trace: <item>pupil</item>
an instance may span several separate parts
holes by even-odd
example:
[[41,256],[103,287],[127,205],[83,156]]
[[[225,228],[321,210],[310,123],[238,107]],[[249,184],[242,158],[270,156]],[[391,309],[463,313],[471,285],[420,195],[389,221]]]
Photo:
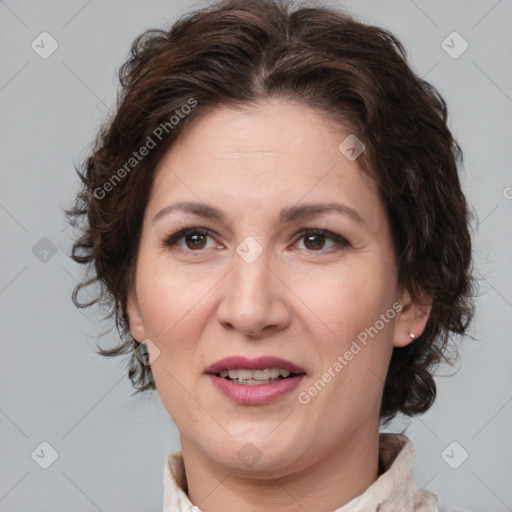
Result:
[[[306,246],[308,246],[309,243],[311,243],[313,249],[323,246],[323,240],[319,242],[315,243],[316,242],[311,242],[312,239],[317,239],[322,238],[323,235],[307,235],[306,238]],[[308,248],[312,248],[310,247],[308,247]]]
[[[197,234],[193,235],[189,235],[188,240],[193,240],[192,244],[192,247],[198,248],[202,248],[204,245],[204,237],[205,235],[200,234]],[[202,240],[199,239],[202,237]]]

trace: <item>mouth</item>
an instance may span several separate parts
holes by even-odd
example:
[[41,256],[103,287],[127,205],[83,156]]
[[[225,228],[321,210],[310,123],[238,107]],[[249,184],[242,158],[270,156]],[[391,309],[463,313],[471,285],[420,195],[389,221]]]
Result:
[[297,370],[289,371],[291,370],[276,368],[256,369],[258,370],[244,369],[227,369],[213,374],[219,377],[228,380],[237,384],[254,386],[255,385],[262,385],[269,384],[283,380],[293,378],[299,375],[305,375],[304,371]]
[[[288,370],[289,374],[285,377],[280,374],[274,378],[265,379],[265,372],[274,370],[270,368],[253,371],[254,370],[225,370],[218,373],[213,373],[205,374],[209,377],[214,388],[231,401],[239,405],[248,406],[261,406],[273,403],[290,395],[291,392],[298,387],[306,376],[304,372],[298,372],[292,373]],[[249,371],[251,373],[250,377],[255,377],[254,373],[258,371],[263,373],[259,379],[251,378],[240,378],[246,376],[245,371]],[[229,373],[234,371],[237,374],[235,379],[230,378]]]
[[263,356],[255,359],[251,359],[241,356],[232,356],[221,359],[206,369],[206,373],[237,384],[248,386],[256,386],[275,383],[283,380],[292,379],[306,374],[305,370],[298,365],[290,361],[280,358],[272,356]]

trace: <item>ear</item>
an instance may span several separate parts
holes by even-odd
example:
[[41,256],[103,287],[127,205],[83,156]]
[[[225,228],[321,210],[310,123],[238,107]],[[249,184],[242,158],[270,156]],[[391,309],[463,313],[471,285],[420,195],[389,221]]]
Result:
[[127,312],[129,323],[130,331],[133,338],[142,344],[147,337],[145,334],[145,331],[141,313],[140,306],[137,299],[135,287],[132,285],[130,285],[128,290],[127,299]]
[[[405,290],[401,294],[401,298],[400,303],[402,307],[396,318],[394,335],[392,344],[396,347],[402,347],[407,345],[412,342],[422,334],[426,325],[430,314],[432,303],[431,298],[424,295],[422,298],[422,304],[413,303],[409,291]],[[411,338],[410,334],[414,334],[414,338]]]

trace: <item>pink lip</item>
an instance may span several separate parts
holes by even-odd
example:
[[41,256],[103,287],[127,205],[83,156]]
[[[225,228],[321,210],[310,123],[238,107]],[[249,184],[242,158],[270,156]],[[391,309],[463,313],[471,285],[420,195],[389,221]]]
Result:
[[235,383],[227,379],[218,376],[214,374],[207,375],[221,393],[235,402],[244,405],[263,405],[271,402],[294,389],[305,378],[304,374],[299,375],[280,380],[274,383],[250,386]]
[[[297,365],[289,361],[273,356],[263,356],[252,360],[242,356],[230,356],[217,361],[204,371],[207,373],[212,374],[218,374],[221,370],[236,369],[250,369],[252,370],[270,368],[286,369],[292,372],[296,372],[305,373],[304,369]],[[265,387],[265,385],[257,387]]]

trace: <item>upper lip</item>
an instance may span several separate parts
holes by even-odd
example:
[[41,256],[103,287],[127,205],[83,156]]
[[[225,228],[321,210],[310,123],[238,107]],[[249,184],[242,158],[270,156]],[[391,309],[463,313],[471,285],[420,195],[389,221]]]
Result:
[[288,370],[291,372],[305,373],[305,369],[294,363],[278,357],[270,356],[264,356],[252,359],[241,356],[230,356],[217,361],[206,369],[206,373],[218,374],[221,370],[238,369],[251,369],[253,370],[269,368],[275,368]]

